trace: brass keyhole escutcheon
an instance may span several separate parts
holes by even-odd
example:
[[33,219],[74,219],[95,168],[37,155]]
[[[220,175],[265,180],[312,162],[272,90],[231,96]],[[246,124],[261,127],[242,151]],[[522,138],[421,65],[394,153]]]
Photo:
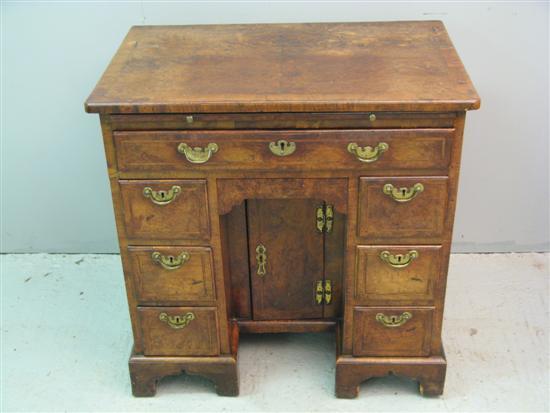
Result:
[[296,149],[296,145],[294,142],[290,142],[285,140],[279,140],[276,142],[270,142],[269,147],[270,151],[275,155],[280,156],[288,156],[294,153]]
[[266,274],[267,255],[267,251],[266,247],[262,244],[259,244],[256,248],[256,255],[257,271],[257,275],[261,277],[265,276]]

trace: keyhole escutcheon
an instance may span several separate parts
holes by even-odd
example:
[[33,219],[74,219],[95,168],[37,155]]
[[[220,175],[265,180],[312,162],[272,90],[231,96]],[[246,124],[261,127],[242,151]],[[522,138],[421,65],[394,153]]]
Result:
[[285,140],[279,140],[276,142],[270,142],[269,147],[270,151],[275,155],[283,157],[284,156],[288,156],[294,153],[296,149],[296,145],[294,142],[290,142]]
[[267,250],[265,246],[263,244],[259,244],[256,248],[256,253],[257,275],[261,277],[262,277],[266,275],[267,254]]

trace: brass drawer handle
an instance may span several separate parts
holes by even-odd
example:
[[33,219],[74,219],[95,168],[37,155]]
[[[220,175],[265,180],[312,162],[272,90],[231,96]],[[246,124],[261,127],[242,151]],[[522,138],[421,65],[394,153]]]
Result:
[[398,188],[391,184],[385,184],[383,188],[383,193],[391,197],[394,201],[399,202],[408,202],[415,198],[416,196],[424,190],[424,186],[420,183],[416,183],[412,188],[402,187]]
[[158,205],[166,205],[170,203],[175,200],[177,196],[181,193],[181,186],[174,185],[171,189],[167,191],[163,190],[156,191],[149,187],[145,187],[143,190],[143,194],[145,198],[149,198],[154,203]]
[[387,143],[383,142],[378,143],[374,148],[370,146],[360,147],[357,143],[353,142],[354,143],[349,143],[347,148],[348,152],[354,155],[360,162],[370,163],[378,160],[382,153],[388,150],[389,146]]
[[419,254],[416,250],[412,250],[405,254],[392,254],[386,250],[380,253],[380,259],[389,265],[395,268],[404,268],[410,265],[414,259],[418,258]]
[[400,315],[394,315],[388,316],[382,313],[376,313],[376,321],[377,321],[384,326],[389,328],[393,328],[401,326],[407,322],[408,320],[412,318],[412,314],[409,312],[404,312]]
[[270,151],[275,155],[280,156],[288,156],[294,153],[296,149],[296,144],[293,142],[289,142],[285,140],[279,140],[276,142],[270,142],[269,147]]
[[266,275],[267,254],[267,250],[265,246],[263,244],[259,244],[256,248],[257,273],[258,276],[262,277]]
[[195,319],[194,313],[190,312],[183,315],[170,316],[164,312],[159,314],[159,320],[167,323],[171,328],[176,329],[181,329],[187,326],[189,323]]
[[209,143],[205,148],[197,147],[192,148],[188,144],[184,143],[180,143],[177,149],[179,153],[185,155],[186,159],[190,162],[196,164],[202,164],[207,162],[211,158],[213,154],[217,152],[219,148],[216,143]]
[[174,270],[179,268],[183,265],[190,259],[190,254],[184,250],[182,253],[175,257],[171,255],[166,256],[161,254],[160,252],[154,251],[151,256],[153,261],[161,265],[165,269],[170,270]]

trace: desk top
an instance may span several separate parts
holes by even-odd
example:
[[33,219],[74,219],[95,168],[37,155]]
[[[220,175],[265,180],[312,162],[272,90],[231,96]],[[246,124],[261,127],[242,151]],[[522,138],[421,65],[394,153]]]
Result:
[[477,109],[481,103],[441,21],[416,21],[408,22],[282,24],[170,26],[136,26],[131,29],[85,105],[86,111],[98,113],[319,112],[400,111],[451,111]]

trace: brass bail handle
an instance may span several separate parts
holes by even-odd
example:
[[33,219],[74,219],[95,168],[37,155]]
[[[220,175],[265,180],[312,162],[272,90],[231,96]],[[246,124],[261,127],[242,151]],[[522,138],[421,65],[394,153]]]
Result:
[[383,193],[387,195],[395,201],[401,203],[408,202],[412,200],[422,192],[424,191],[424,187],[422,183],[417,183],[410,188],[406,187],[396,187],[389,183],[383,186]]
[[376,321],[386,327],[391,328],[395,328],[403,325],[412,318],[412,314],[409,312],[404,312],[400,315],[391,315],[389,316],[382,313],[377,313],[375,317]]
[[404,268],[410,265],[413,261],[419,257],[419,253],[415,250],[411,250],[405,254],[393,254],[386,250],[385,250],[380,253],[380,259],[392,267],[397,268]]
[[181,193],[181,186],[174,185],[168,190],[154,190],[150,187],[145,187],[143,190],[143,196],[151,200],[154,204],[162,206],[169,204],[175,200],[177,196]]
[[349,143],[347,149],[349,153],[355,155],[356,159],[362,162],[369,163],[374,162],[379,159],[381,155],[389,149],[389,145],[383,141],[379,143],[374,147],[369,146],[361,147],[355,142],[351,142],[353,143]]
[[177,148],[178,152],[184,155],[187,160],[191,163],[196,164],[202,164],[207,162],[211,158],[214,153],[218,152],[219,146],[215,143],[208,143],[206,147],[192,147],[185,143],[180,143]]
[[160,265],[165,269],[170,270],[174,270],[179,268],[183,266],[190,258],[190,254],[186,251],[181,252],[178,256],[166,255],[166,256],[157,251],[152,253],[151,257],[154,262]]
[[181,329],[187,326],[192,321],[196,318],[195,314],[191,312],[187,312],[186,314],[178,315],[171,316],[164,312],[159,314],[159,320],[164,322],[168,324],[171,328],[176,329]]

